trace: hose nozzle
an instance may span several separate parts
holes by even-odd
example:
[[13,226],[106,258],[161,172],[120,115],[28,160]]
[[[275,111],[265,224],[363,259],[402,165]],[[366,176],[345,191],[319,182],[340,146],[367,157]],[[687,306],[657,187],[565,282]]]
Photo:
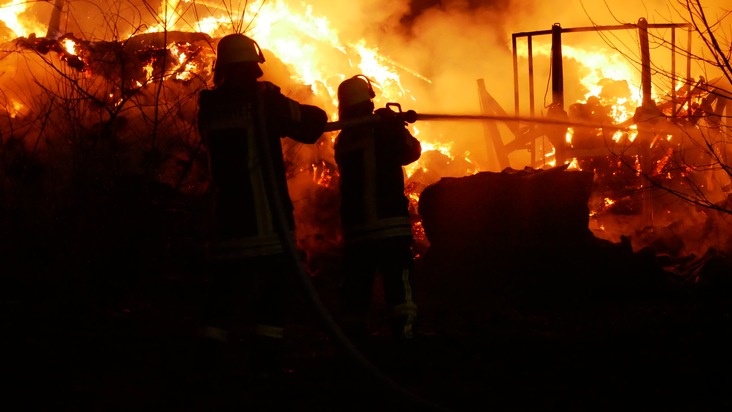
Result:
[[[399,103],[390,102],[386,104],[386,108],[391,110],[397,113],[398,117],[402,120],[408,123],[413,123],[417,120],[418,116],[415,110],[407,110],[405,113],[402,109]],[[397,110],[394,110],[393,107],[396,107]]]

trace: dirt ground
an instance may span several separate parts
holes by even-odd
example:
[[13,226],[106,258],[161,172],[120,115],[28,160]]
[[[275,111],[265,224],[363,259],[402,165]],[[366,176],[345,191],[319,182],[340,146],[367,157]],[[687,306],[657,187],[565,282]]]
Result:
[[[125,253],[125,260],[80,262],[77,256],[64,267],[57,264],[72,257],[43,260],[43,251],[23,249],[27,254],[13,254],[14,270],[6,273],[3,296],[5,397],[14,410],[92,411],[164,410],[179,411],[245,410],[389,411],[394,410],[608,411],[617,410],[712,411],[732,408],[731,305],[727,288],[690,286],[675,282],[659,288],[642,287],[629,294],[621,291],[637,287],[629,283],[603,293],[589,289],[593,282],[567,290],[568,282],[554,287],[517,278],[499,285],[485,281],[492,276],[489,264],[482,269],[459,262],[436,262],[425,256],[418,266],[417,298],[422,311],[415,343],[406,353],[390,347],[388,336],[378,334],[379,301],[374,302],[375,334],[370,345],[359,347],[362,359],[340,346],[304,291],[293,300],[284,361],[290,371],[281,382],[268,385],[251,381],[246,374],[246,337],[236,329],[226,359],[227,370],[216,381],[202,380],[191,372],[191,358],[204,281],[195,262],[181,252],[142,270],[146,257]],[[312,279],[324,308],[333,307],[337,282],[324,273]]]

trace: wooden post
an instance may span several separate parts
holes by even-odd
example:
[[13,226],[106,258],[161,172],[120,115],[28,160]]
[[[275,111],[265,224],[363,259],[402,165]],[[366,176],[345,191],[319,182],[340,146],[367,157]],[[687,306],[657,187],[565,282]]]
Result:
[[638,130],[637,140],[639,145],[639,152],[641,172],[644,176],[641,192],[642,213],[649,226],[653,227],[653,186],[652,182],[653,164],[650,147],[655,135],[654,124],[659,114],[651,93],[651,76],[650,55],[648,35],[648,24],[644,18],[639,18],[638,23],[638,28],[641,53],[642,85],[642,106],[637,110],[635,118]]
[[638,22],[639,37],[641,52],[642,80],[642,85],[643,105],[653,104],[651,86],[651,78],[650,55],[648,33],[648,26],[647,22],[644,18],[640,18]]
[[[483,121],[485,135],[491,142],[500,170],[510,167],[508,152],[504,144],[498,128],[495,122]],[[480,105],[482,114],[489,115],[507,116],[503,110],[487,91],[484,80],[480,79],[477,80]],[[512,126],[509,126],[513,132],[516,129]]]
[[[563,69],[561,36],[562,30],[559,23],[555,23],[552,28],[551,72],[552,88],[552,102],[548,110],[547,117],[560,120],[567,120],[568,116],[564,108],[563,79]],[[566,135],[567,131],[567,127],[563,126],[551,126],[547,128],[547,137],[554,147],[555,151],[556,166],[561,166],[566,162],[567,158]]]
[[552,101],[559,109],[564,110],[563,79],[562,43],[561,36],[561,27],[559,23],[555,23],[552,28],[552,47],[551,54],[552,58],[551,62],[552,72],[551,78],[552,84]]
[[65,1],[63,0],[55,0],[52,11],[47,30],[46,37],[52,39],[57,39],[60,35],[60,25],[61,15]]

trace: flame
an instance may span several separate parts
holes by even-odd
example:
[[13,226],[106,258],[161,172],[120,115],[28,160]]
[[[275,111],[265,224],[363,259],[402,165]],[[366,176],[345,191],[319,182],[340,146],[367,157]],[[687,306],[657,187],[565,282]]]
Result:
[[324,161],[320,163],[315,163],[311,165],[312,180],[317,185],[325,187],[331,187],[334,177],[325,163]]
[[[402,86],[399,69],[425,81],[429,79],[381,54],[377,47],[369,47],[364,39],[353,42],[341,40],[327,18],[315,15],[310,5],[292,6],[283,0],[271,1],[239,2],[235,4],[198,1],[193,6],[204,6],[207,16],[199,15],[192,24],[187,15],[191,8],[188,1],[168,0],[163,2],[156,18],[157,23],[149,28],[147,32],[157,32],[165,30],[193,30],[218,37],[243,29],[264,49],[272,52],[292,70],[292,81],[311,86],[313,91],[326,97],[330,103],[337,106],[335,91],[340,81],[354,74],[366,74],[378,88],[376,103],[413,99],[410,92]],[[338,75],[333,75],[336,60],[344,61],[336,71]],[[194,72],[197,68],[191,67],[187,72]]]
[[22,114],[23,110],[25,109],[25,105],[13,99],[9,99],[11,100],[6,103],[5,109],[11,119],[15,119],[17,117]]
[[77,56],[76,48],[76,44],[72,39],[66,38],[61,41],[62,47],[71,55]]
[[[45,26],[26,18],[21,17],[27,10],[28,5],[32,3],[26,0],[11,0],[0,5],[0,21],[18,37],[23,36],[27,36],[32,33],[37,32],[45,32]],[[5,41],[11,39],[0,36],[0,40]]]
[[171,43],[168,47],[168,49],[177,61],[177,64],[171,69],[171,73],[175,73],[175,79],[183,81],[191,80],[198,71],[199,69],[198,64],[189,57],[187,49],[193,45],[187,43],[183,44]]

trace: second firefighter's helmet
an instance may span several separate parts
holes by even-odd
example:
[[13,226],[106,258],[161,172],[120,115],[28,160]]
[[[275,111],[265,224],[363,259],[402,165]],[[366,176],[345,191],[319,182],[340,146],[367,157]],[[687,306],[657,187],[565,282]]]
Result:
[[360,74],[344,80],[339,86],[337,93],[340,108],[349,107],[359,103],[371,100],[375,97],[375,93],[372,87],[371,82],[366,76]]
[[217,47],[216,66],[242,62],[255,62],[260,64],[266,62],[259,46],[253,39],[239,33],[225,36],[219,40]]

